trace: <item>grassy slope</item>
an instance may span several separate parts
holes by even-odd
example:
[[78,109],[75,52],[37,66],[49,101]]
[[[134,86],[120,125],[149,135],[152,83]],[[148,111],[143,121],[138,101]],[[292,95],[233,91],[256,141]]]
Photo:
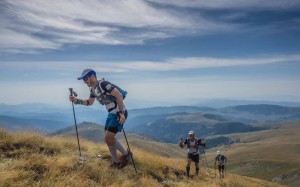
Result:
[[[179,149],[177,145],[165,143],[160,143],[152,140],[144,136],[134,133],[126,133],[126,136],[130,143],[131,144],[136,147],[145,151],[155,153],[159,155],[167,157],[180,158],[184,158],[186,153]],[[84,138],[90,141],[92,141],[96,143],[104,143],[104,127],[93,123],[85,123],[78,126],[78,132],[80,139]],[[62,137],[67,137],[71,138],[72,137],[76,137],[76,133],[74,125],[70,127],[66,128],[59,131],[54,134],[55,135]],[[121,133],[118,133],[116,137],[117,139],[125,141],[124,135],[122,131]]]
[[129,140],[130,145],[134,146],[146,152],[151,152],[151,154],[155,154],[160,156],[172,158],[180,158],[182,159],[186,157],[186,153],[185,150],[180,149],[178,145],[167,143],[161,143],[153,141],[144,140],[140,139],[139,140],[135,139],[133,140]]
[[[283,180],[282,183],[291,186],[300,186],[300,179],[299,175],[300,171],[300,127],[299,123],[289,123],[285,125],[284,124],[278,125],[278,129],[274,129],[249,133],[241,133],[226,135],[227,136],[235,137],[240,139],[241,143],[234,144],[230,146],[220,147],[221,151],[229,158],[228,166],[228,170],[233,173],[264,179],[270,181],[277,176],[288,175],[287,179]],[[216,149],[213,149],[207,152],[210,162],[214,162],[212,160],[215,155]],[[292,128],[287,128],[288,126]]]
[[[191,180],[184,179],[185,160],[181,159],[168,158],[152,154],[148,152],[142,151],[132,146],[138,171],[137,176],[132,166],[128,166],[122,170],[109,169],[109,155],[106,146],[85,141],[81,141],[82,151],[87,160],[83,165],[77,162],[78,154],[76,138],[71,139],[59,137],[46,137],[41,135],[25,133],[19,133],[9,134],[0,130],[0,186],[234,186],[280,186],[280,185],[257,179],[232,175],[228,175],[226,179],[222,181],[214,178],[214,172],[210,170],[202,171],[199,178]],[[96,158],[96,154],[100,152],[108,158],[103,160]]]

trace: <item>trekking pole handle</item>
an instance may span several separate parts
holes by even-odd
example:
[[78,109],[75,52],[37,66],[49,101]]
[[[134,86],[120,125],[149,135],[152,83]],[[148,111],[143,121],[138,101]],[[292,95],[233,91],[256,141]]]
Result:
[[77,93],[72,89],[74,88],[69,88],[70,92],[70,96],[73,96],[73,94],[76,98],[77,97]]
[[69,88],[70,94],[70,96],[73,96],[73,88]]
[[179,145],[182,149],[183,147],[183,138],[181,136]]
[[184,143],[183,142],[183,138],[181,136],[180,140],[180,144]]

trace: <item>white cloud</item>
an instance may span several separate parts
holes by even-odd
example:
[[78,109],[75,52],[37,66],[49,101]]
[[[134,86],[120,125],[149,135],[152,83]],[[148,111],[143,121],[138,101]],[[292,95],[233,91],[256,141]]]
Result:
[[[52,41],[42,39],[23,33],[20,32],[7,29],[3,28],[0,32],[0,41],[2,45],[0,45],[0,50],[4,50],[15,49],[15,46],[17,46],[17,49],[24,49],[29,51],[33,49],[54,49],[59,47],[60,45],[55,43]],[[27,49],[29,45],[31,49]],[[19,51],[14,51],[17,52]]]
[[300,55],[284,55],[280,56],[272,56],[257,58],[223,58],[201,57],[175,58],[162,62],[146,61],[119,63],[104,64],[104,66],[113,67],[127,71],[133,70],[148,71],[176,71],[192,69],[209,68],[227,67],[232,66],[243,66],[250,65],[269,64],[273,63],[292,62],[300,62]]
[[217,68],[226,67],[241,66],[256,65],[277,63],[294,62],[300,62],[300,55],[296,54],[291,55],[284,55],[268,56],[253,58],[223,58],[201,57],[174,58],[164,61],[144,61],[122,62],[89,61],[60,61],[28,62],[0,62],[0,65],[3,70],[7,69],[12,70],[18,69],[21,70],[46,70],[74,72],[80,72],[84,69],[89,68],[95,69],[97,72],[112,73],[120,73],[134,71],[150,71],[154,72],[165,71],[177,71],[197,69],[206,68]]
[[[230,1],[216,0],[192,0],[188,1],[176,0],[171,1],[161,0],[92,0],[85,1],[77,0],[46,1],[34,0],[21,1],[15,0],[5,0],[1,2],[0,13],[0,53],[34,53],[46,49],[54,50],[63,48],[65,44],[98,44],[113,45],[136,44],[143,44],[148,40],[175,37],[185,35],[201,35],[218,33],[239,32],[247,32],[249,28],[246,23],[233,23],[234,20],[245,16],[244,10],[262,10],[269,9],[281,11],[282,10],[294,10],[300,7],[300,1],[296,0],[267,0],[263,1],[257,0],[234,0]],[[219,17],[210,16],[201,12],[189,11],[184,8],[195,8],[208,10],[225,9],[234,9],[233,12],[223,14]],[[166,6],[156,6],[153,4],[172,5],[183,8],[184,10]],[[249,29],[255,29],[254,25]],[[292,23],[287,27],[292,27]]]
[[65,0],[59,1],[48,1],[30,0],[26,1],[8,0],[1,3],[5,5],[0,8],[1,13],[0,22],[0,36],[1,51],[10,51],[17,52],[20,50],[32,52],[37,49],[59,49],[65,44],[76,43],[120,45],[118,44],[141,44],[146,40],[156,38],[167,38],[185,34],[205,34],[215,32],[227,32],[238,26],[227,23],[223,23],[203,18],[199,15],[197,16],[173,10],[158,8],[142,0],[105,0],[99,1],[93,0],[85,1],[75,0],[69,1]]
[[182,0],[147,0],[150,2],[154,2],[160,4],[164,4],[176,6],[181,7],[200,8],[205,9],[241,9],[245,10],[249,9],[253,10],[254,9],[266,9],[279,10],[292,9],[296,9],[300,7],[300,1],[298,0],[266,0],[260,1],[262,0],[232,0],[228,1],[224,0],[190,0],[186,1]]

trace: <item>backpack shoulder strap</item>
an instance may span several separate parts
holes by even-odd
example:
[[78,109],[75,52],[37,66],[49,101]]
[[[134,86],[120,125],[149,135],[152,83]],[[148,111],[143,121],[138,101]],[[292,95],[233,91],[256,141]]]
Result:
[[224,161],[226,157],[223,155],[222,154],[221,159]]
[[105,82],[104,78],[98,81],[96,82],[98,82],[97,85],[97,89],[99,90],[100,94],[104,93],[105,91],[102,89],[101,84],[104,80]]
[[197,138],[195,136],[195,147],[197,150],[198,152],[199,150],[199,144],[197,143],[199,143]]
[[100,93],[101,94],[105,92],[101,87],[101,85],[100,85],[103,80],[104,82],[104,79],[100,79],[102,80],[97,80],[97,84],[95,90],[94,88],[90,88],[90,91],[92,95],[97,96],[96,91]]
[[95,92],[93,88],[90,88],[90,91],[93,96],[96,96]]

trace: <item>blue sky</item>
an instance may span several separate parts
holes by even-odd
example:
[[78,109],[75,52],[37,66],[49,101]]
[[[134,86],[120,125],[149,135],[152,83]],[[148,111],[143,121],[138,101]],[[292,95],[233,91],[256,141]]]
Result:
[[192,104],[198,100],[215,99],[234,99],[300,102],[300,35],[300,1],[271,0],[259,1],[234,0],[230,1],[213,0],[209,1],[152,0],[102,1],[93,0],[85,1],[39,1],[35,0],[21,1],[0,1],[0,87],[0,103],[13,104],[36,102],[64,106],[68,105],[67,96],[69,87],[74,87],[82,99],[89,96],[88,88],[76,79],[86,67],[96,69],[99,78],[103,77],[127,90],[129,94],[126,102],[129,107],[140,107],[158,105]]

